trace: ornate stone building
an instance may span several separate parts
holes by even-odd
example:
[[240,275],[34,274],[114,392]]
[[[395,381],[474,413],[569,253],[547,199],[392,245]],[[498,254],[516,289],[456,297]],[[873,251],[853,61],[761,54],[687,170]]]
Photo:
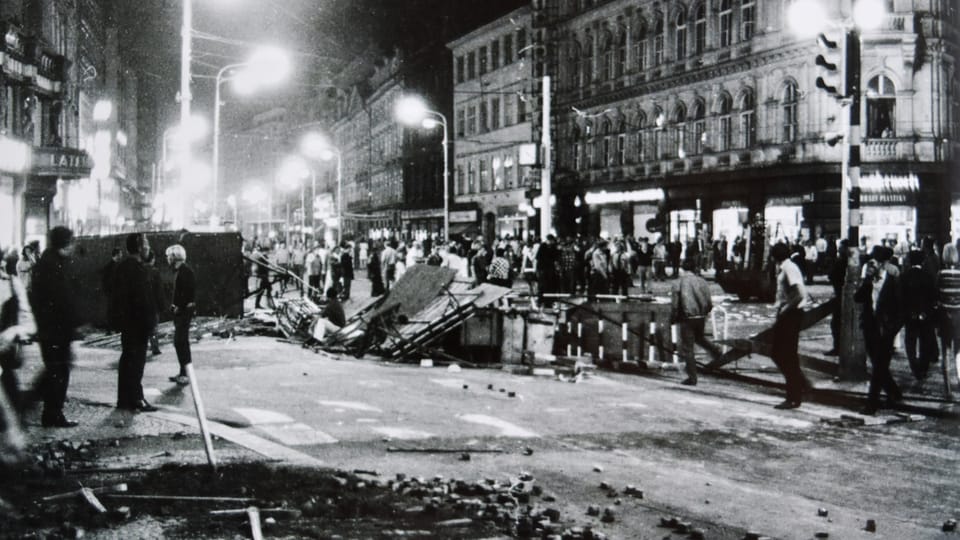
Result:
[[[538,0],[534,2],[535,39],[544,49],[544,67],[554,82],[552,115],[555,153],[554,188],[560,233],[654,236],[662,232],[671,240],[741,235],[743,218],[763,214],[771,233],[777,237],[840,236],[841,144],[831,145],[824,138],[831,132],[840,132],[848,111],[814,84],[821,71],[813,62],[819,50],[814,40],[794,37],[785,16],[792,0],[736,0],[666,1]],[[908,242],[926,234],[945,242],[952,225],[956,237],[960,210],[957,175],[949,169],[960,141],[960,109],[956,70],[958,6],[953,0],[886,1],[887,13],[880,29],[862,33],[862,234],[874,242],[886,237]],[[823,2],[831,23],[849,23],[850,2]]]

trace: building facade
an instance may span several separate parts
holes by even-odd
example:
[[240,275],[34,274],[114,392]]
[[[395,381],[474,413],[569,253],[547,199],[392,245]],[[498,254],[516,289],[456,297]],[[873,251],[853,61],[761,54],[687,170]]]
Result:
[[[659,236],[682,242],[698,236],[711,238],[740,236],[747,216],[763,216],[772,238],[845,237],[840,229],[842,144],[832,145],[824,139],[841,130],[848,113],[837,100],[816,87],[815,80],[823,72],[813,63],[818,51],[815,41],[794,37],[785,15],[792,0],[612,1],[545,0],[534,3],[534,40],[545,48],[543,71],[553,77],[554,189],[557,198],[556,223],[562,234]],[[957,232],[958,180],[949,165],[958,154],[957,4],[951,1],[887,1],[887,13],[880,29],[862,33],[861,234],[874,243],[886,238],[912,242],[923,235],[946,241],[952,227]],[[847,23],[850,19],[848,2],[822,2],[832,23]]]
[[533,76],[529,43],[531,15],[529,7],[522,7],[447,44],[453,56],[453,118],[454,164],[451,181],[456,204],[451,216],[451,233],[482,234],[488,243],[495,238],[525,237],[529,230],[528,223],[533,212],[527,193],[535,174],[539,183],[539,171],[521,157],[525,150],[528,154],[534,140],[530,116],[536,112],[532,103],[533,88],[539,83]]

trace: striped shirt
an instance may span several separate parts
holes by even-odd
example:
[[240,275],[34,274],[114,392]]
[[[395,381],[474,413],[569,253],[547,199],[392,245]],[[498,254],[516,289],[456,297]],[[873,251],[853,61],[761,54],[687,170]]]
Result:
[[960,310],[960,269],[956,268],[942,268],[938,275],[938,284],[939,290],[938,299],[938,303],[941,308],[953,310]]

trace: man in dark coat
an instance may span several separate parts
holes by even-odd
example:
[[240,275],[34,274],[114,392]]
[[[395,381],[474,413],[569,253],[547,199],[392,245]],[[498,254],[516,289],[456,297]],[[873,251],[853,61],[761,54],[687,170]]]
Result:
[[354,262],[352,254],[352,250],[348,242],[344,241],[341,246],[340,265],[340,277],[342,284],[341,296],[344,301],[349,300],[351,292],[351,285],[354,278]]
[[887,263],[892,255],[892,250],[886,247],[875,246],[865,266],[863,280],[854,297],[855,301],[863,305],[861,316],[861,327],[864,335],[866,350],[871,362],[872,370],[867,406],[860,413],[868,415],[874,415],[880,407],[880,390],[886,391],[888,401],[895,402],[902,400],[902,394],[890,371],[890,363],[892,358],[895,337],[903,326],[904,313],[901,287],[899,283],[899,277],[889,270]]
[[195,308],[196,289],[194,272],[186,263],[186,253],[184,248],[178,243],[167,248],[165,252],[168,264],[176,271],[171,310],[173,314],[174,330],[174,345],[177,355],[179,366],[179,371],[178,375],[171,377],[171,381],[181,385],[190,384],[186,368],[192,361],[189,339],[189,332],[190,324]]
[[923,267],[925,255],[922,251],[914,250],[907,255],[908,266],[900,276],[906,318],[904,329],[906,352],[911,370],[919,383],[926,379],[929,366],[938,356],[939,352],[937,347],[935,317],[938,292],[936,281]]
[[73,252],[73,232],[65,227],[55,227],[48,232],[48,245],[34,269],[32,280],[32,302],[38,330],[37,334],[45,370],[39,379],[44,403],[41,422],[44,427],[75,427],[78,423],[66,419],[63,413],[73,360],[71,343],[81,322],[80,313],[75,301],[79,284],[73,272],[71,256]]
[[134,233],[127,236],[126,241],[127,257],[115,268],[112,304],[115,317],[114,323],[121,333],[122,353],[119,362],[117,408],[126,410],[147,412],[157,410],[143,398],[142,379],[146,358],[148,337],[157,325],[157,313],[156,298],[152,291],[148,272],[142,260],[149,251],[149,242],[143,233]]

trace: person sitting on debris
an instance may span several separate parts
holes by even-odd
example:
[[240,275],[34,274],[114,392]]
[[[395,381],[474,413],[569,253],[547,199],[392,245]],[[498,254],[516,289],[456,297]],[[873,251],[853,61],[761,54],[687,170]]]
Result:
[[722,354],[721,349],[704,335],[706,317],[713,308],[709,285],[703,278],[695,273],[697,262],[689,258],[682,261],[680,276],[672,291],[672,319],[679,327],[679,340],[677,344],[679,355],[685,362],[687,377],[681,384],[691,386],[697,385],[697,368],[694,352],[694,343],[701,345],[716,361]]
[[329,335],[337,331],[346,325],[346,318],[343,307],[338,298],[338,293],[335,287],[331,287],[326,290],[327,302],[322,311],[313,328],[312,334],[315,339],[322,342]]
[[174,328],[174,345],[177,355],[179,366],[179,373],[169,379],[180,385],[189,384],[186,367],[192,360],[189,339],[189,329],[195,306],[196,287],[194,273],[190,267],[186,265],[186,253],[184,248],[178,243],[167,248],[165,252],[168,264],[173,268],[176,274],[171,309],[173,314]]
[[512,281],[510,276],[511,270],[509,261],[505,258],[505,248],[499,247],[494,250],[494,256],[488,267],[487,274],[487,280],[492,284],[508,288],[512,287]]

